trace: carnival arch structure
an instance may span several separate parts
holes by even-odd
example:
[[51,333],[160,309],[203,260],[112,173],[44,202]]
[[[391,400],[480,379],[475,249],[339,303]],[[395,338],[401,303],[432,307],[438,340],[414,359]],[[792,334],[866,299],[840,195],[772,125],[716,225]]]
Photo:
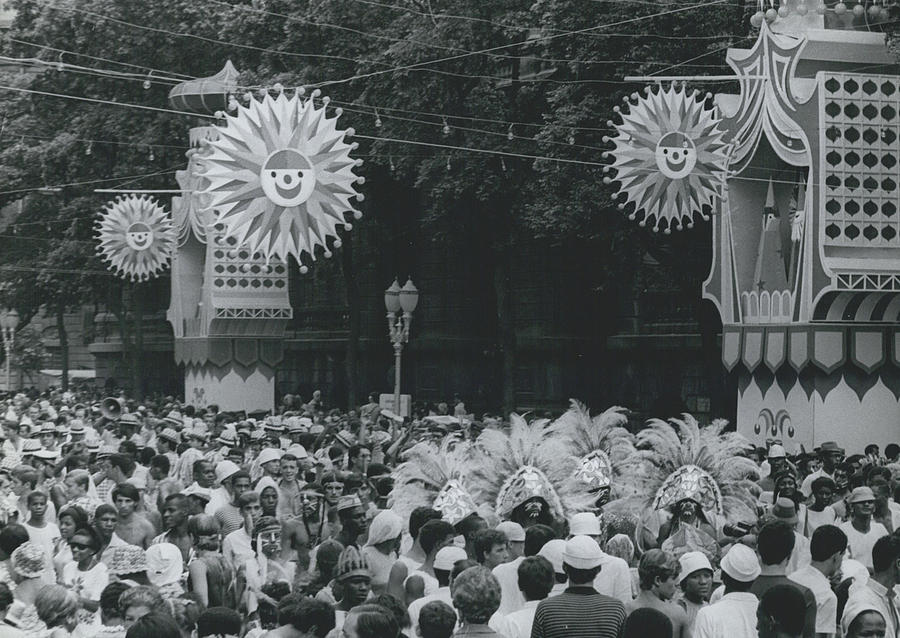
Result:
[[[646,205],[647,193],[628,181],[638,174],[630,164],[643,143],[657,160],[673,135],[657,126],[655,138],[642,138],[634,122],[644,96],[633,97],[618,123],[607,181],[619,186],[620,206],[627,215],[666,231],[681,229],[696,215],[710,216],[713,228],[713,262],[701,294],[715,304],[723,322],[722,363],[738,380],[737,430],[759,444],[771,437],[809,449],[827,439],[858,448],[861,441],[884,444],[897,439],[900,416],[900,170],[900,69],[887,48],[879,24],[890,16],[878,3],[821,4],[818,11],[791,0],[753,18],[760,33],[752,49],[730,49],[727,56],[741,92],[708,96],[706,117],[716,127],[679,129],[685,139],[668,152],[695,165],[687,172],[648,163],[645,172],[667,175],[689,194],[668,216]],[[719,130],[721,145],[702,168],[700,146]],[[702,99],[682,91],[668,108]],[[647,95],[673,94],[674,89],[656,89]]]

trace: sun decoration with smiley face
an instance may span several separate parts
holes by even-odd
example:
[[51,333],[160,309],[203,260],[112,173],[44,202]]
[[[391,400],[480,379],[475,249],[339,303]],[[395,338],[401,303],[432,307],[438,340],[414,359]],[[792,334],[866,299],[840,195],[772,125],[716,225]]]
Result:
[[[297,92],[290,98],[281,92],[275,99],[267,94],[262,100],[252,99],[248,107],[239,106],[237,116],[227,116],[226,126],[218,127],[219,139],[207,143],[211,152],[200,159],[210,186],[204,192],[209,194],[218,220],[226,226],[226,235],[267,259],[276,258],[284,260],[292,254],[300,264],[303,252],[314,260],[316,246],[322,246],[326,257],[331,255],[326,240],[331,235],[335,248],[341,245],[336,231],[339,225],[348,230],[353,226],[344,219],[347,212],[358,219],[361,215],[350,199],[363,200],[353,185],[365,181],[352,172],[363,161],[351,159],[350,154],[358,145],[344,142],[345,135],[353,135],[353,129],[337,130],[337,117],[326,118],[327,97],[317,101],[319,91],[314,91],[309,99],[303,100]],[[338,117],[342,110],[334,109]]]
[[120,276],[136,281],[143,281],[157,276],[167,266],[174,251],[176,234],[170,218],[154,198],[143,196],[129,195],[108,203],[95,227],[99,243],[98,252]]
[[694,214],[700,214],[703,219],[709,219],[705,209],[710,207],[724,182],[728,159],[724,133],[718,128],[719,120],[714,110],[705,107],[704,102],[680,88],[652,90],[648,87],[645,97],[633,93],[628,112],[620,111],[622,122],[615,125],[617,136],[606,140],[615,143],[616,148],[609,153],[615,160],[605,171],[615,170],[616,176],[604,178],[605,183],[619,182],[619,195],[624,195],[627,202],[619,205],[621,210],[630,204],[634,207],[628,217],[633,220],[644,213],[639,225],[644,226],[652,219],[654,231],[662,228],[667,233],[684,225],[691,229]]

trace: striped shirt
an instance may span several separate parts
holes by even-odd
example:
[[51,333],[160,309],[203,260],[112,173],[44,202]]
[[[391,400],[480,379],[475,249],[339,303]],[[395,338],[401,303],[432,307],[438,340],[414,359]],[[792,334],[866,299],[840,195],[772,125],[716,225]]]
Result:
[[623,604],[614,598],[599,593],[591,586],[575,586],[567,589],[560,595],[540,601],[536,611],[532,628],[531,638],[618,638],[622,633],[626,616]]

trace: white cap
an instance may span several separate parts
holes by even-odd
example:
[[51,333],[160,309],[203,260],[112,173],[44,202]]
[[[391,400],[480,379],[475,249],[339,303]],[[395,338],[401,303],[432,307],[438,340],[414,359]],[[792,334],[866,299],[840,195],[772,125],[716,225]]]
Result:
[[553,539],[549,541],[539,550],[538,555],[543,557],[549,561],[553,567],[555,573],[560,574],[564,574],[563,565],[563,555],[566,545],[566,541],[559,539]]
[[512,521],[504,521],[497,525],[495,529],[504,533],[506,536],[509,542],[525,542],[525,531],[521,525]]
[[219,483],[229,478],[236,473],[240,471],[241,468],[234,462],[227,460],[223,460],[215,466],[216,481]]
[[783,446],[777,444],[773,444],[768,451],[767,458],[771,459],[778,458],[786,458],[786,452]]
[[281,450],[275,448],[267,447],[260,452],[258,459],[258,463],[260,466],[271,461],[278,460],[281,458],[282,454]]
[[309,457],[306,449],[302,445],[298,444],[291,444],[284,453],[294,455],[298,459],[304,459]]
[[684,554],[679,558],[680,568],[678,579],[679,584],[687,577],[696,571],[704,569],[713,571],[711,564],[706,555],[698,551],[692,551]]
[[758,558],[755,552],[744,544],[734,544],[722,560],[720,565],[723,572],[739,582],[752,582],[759,576],[761,571]]
[[598,518],[595,514],[588,512],[582,512],[574,515],[570,520],[569,524],[570,530],[569,532],[571,536],[584,535],[592,536],[601,534],[600,522]]
[[563,562],[577,569],[592,569],[601,565],[604,555],[597,542],[589,536],[583,535],[577,535],[567,541],[565,547],[563,554]]
[[445,571],[452,571],[456,562],[467,559],[467,552],[463,549],[453,545],[449,545],[440,549],[435,556],[433,563],[433,568]]

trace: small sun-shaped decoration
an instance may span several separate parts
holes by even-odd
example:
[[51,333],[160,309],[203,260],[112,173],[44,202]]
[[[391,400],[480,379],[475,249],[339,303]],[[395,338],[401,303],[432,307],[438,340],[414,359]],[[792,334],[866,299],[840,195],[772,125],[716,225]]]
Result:
[[693,227],[693,216],[698,213],[704,220],[709,218],[708,211],[723,186],[728,162],[727,146],[715,110],[706,107],[704,97],[673,86],[667,90],[661,88],[655,91],[648,87],[643,97],[635,93],[625,100],[630,109],[614,108],[621,117],[622,123],[609,122],[617,131],[617,136],[603,139],[615,143],[615,149],[609,152],[615,161],[603,171],[615,170],[615,176],[603,178],[605,183],[619,182],[619,197],[625,196],[625,202],[619,204],[620,210],[633,205],[629,218],[633,220],[641,217],[640,226],[652,223],[655,231],[661,228],[667,233],[684,226]]
[[335,109],[336,117],[326,117],[327,98],[318,99],[319,91],[314,91],[309,99],[303,100],[299,89],[290,99],[281,91],[275,99],[267,94],[261,100],[251,99],[249,106],[238,105],[236,116],[227,115],[226,125],[219,128],[219,139],[207,142],[211,151],[200,160],[210,184],[206,190],[218,221],[226,226],[226,235],[267,259],[276,258],[284,260],[292,254],[300,264],[303,252],[314,260],[316,246],[322,246],[324,257],[332,256],[326,241],[329,236],[334,237],[333,246],[340,247],[337,229],[339,225],[348,230],[353,226],[344,219],[349,212],[357,219],[362,215],[350,201],[364,198],[353,186],[365,182],[352,171],[363,163],[350,157],[357,144],[348,144],[344,138],[355,134],[352,129],[340,130],[335,126],[342,109]]
[[174,251],[176,234],[170,218],[154,198],[143,196],[129,195],[108,203],[94,228],[99,241],[98,252],[121,277],[137,281],[143,281],[157,276],[168,264]]

